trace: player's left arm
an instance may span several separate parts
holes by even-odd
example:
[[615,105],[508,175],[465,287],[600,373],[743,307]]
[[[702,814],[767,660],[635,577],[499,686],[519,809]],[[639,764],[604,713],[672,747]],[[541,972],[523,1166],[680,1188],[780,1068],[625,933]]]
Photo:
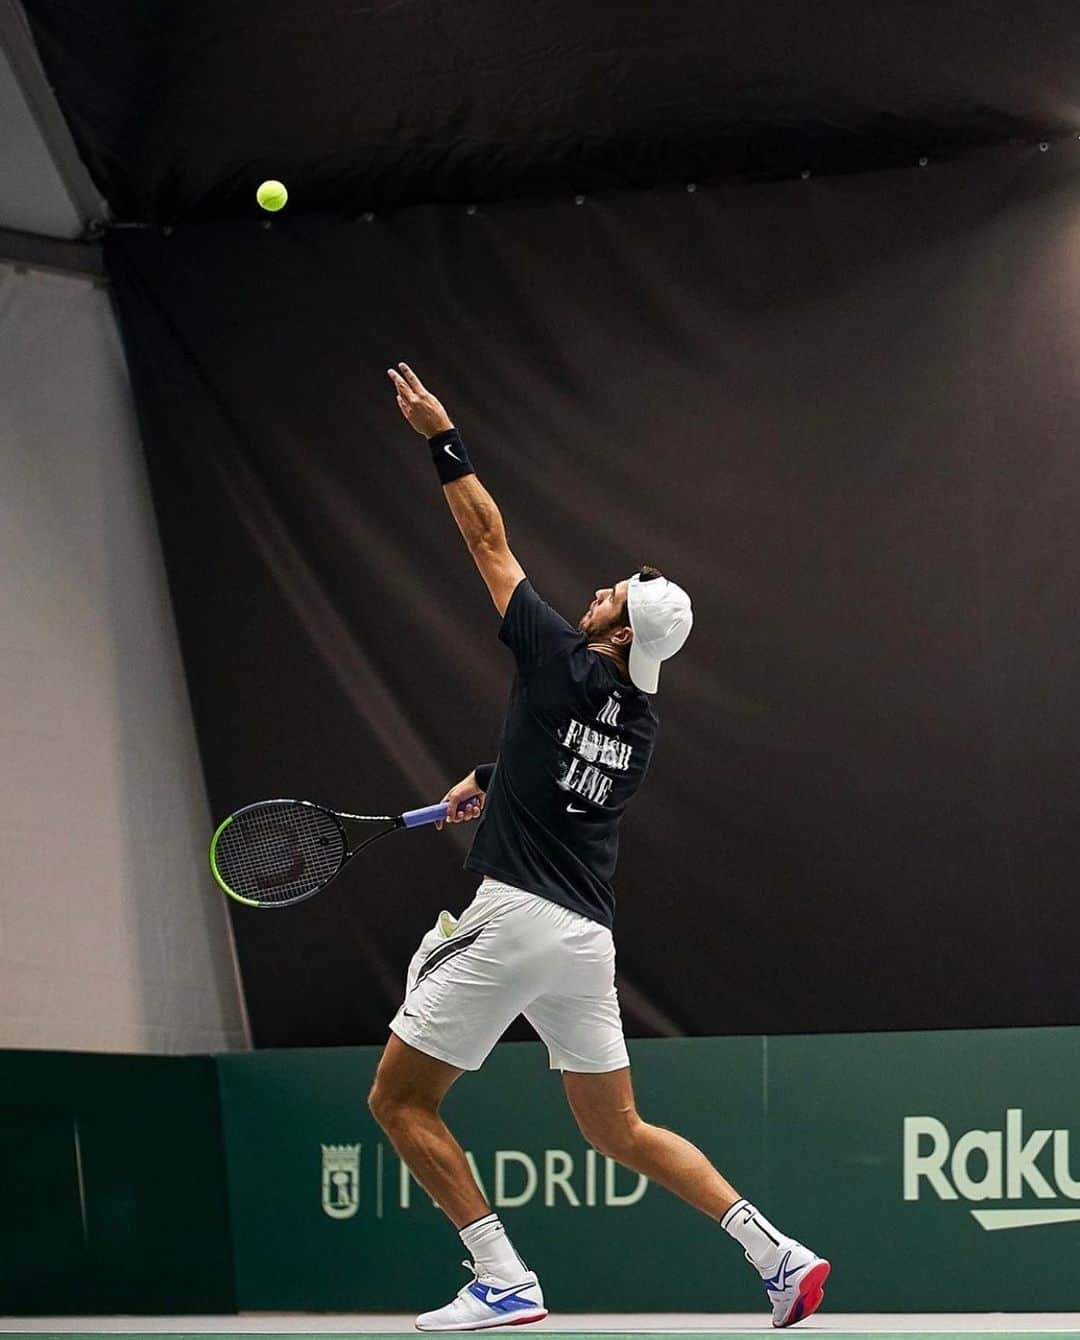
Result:
[[[501,513],[491,496],[470,467],[470,472],[443,484],[444,495],[460,531],[500,615],[504,616],[511,594],[526,575],[509,547]],[[439,400],[424,387],[419,378],[405,363],[399,363],[399,370],[387,369],[397,394],[397,402],[405,419],[416,431],[429,440],[453,431],[454,425]],[[445,444],[454,460],[459,460],[453,441]]]
[[524,571],[509,547],[501,514],[493,499],[474,473],[443,485],[444,495],[474,561],[488,589],[499,615],[503,616],[515,589],[525,576]]

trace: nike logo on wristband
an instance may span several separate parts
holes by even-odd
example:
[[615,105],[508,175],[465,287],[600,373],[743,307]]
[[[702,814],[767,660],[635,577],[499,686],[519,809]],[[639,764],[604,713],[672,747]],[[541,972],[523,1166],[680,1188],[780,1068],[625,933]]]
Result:
[[464,463],[462,458],[453,452],[449,444],[445,444],[443,449],[445,453],[460,463]]

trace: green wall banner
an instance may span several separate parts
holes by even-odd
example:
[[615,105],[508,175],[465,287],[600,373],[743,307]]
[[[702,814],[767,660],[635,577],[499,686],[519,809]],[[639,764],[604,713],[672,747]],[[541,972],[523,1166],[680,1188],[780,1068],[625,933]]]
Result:
[[[0,1313],[224,1313],[234,1310],[418,1310],[444,1302],[465,1280],[462,1245],[440,1212],[407,1173],[366,1110],[379,1048],[260,1052],[200,1059],[0,1051],[0,1178],[7,1210],[1,1235]],[[829,1311],[892,1312],[1071,1310],[1080,1262],[1080,1028],[635,1041],[630,1044],[639,1107],[646,1118],[686,1133],[779,1224],[833,1259]],[[586,1147],[539,1043],[501,1045],[480,1074],[463,1077],[444,1106],[485,1191],[527,1261],[539,1271],[553,1311],[755,1311],[764,1301],[755,1276],[718,1225]]]
[[0,1314],[219,1313],[235,1309],[217,1080],[213,1058],[132,1056],[0,1050],[0,1178],[5,1212],[0,1230]]
[[[1073,1308],[1080,1246],[1080,1028],[641,1041],[630,1044],[639,1109],[648,1120],[677,1129],[699,1144],[738,1188],[780,1224],[834,1261],[827,1306],[833,1311],[1005,1311]],[[447,1222],[403,1167],[365,1109],[378,1048],[253,1053],[219,1058],[238,1299],[240,1309],[417,1310],[444,1302],[467,1277],[458,1264],[465,1251]],[[479,1075],[464,1077],[447,1098],[445,1114],[524,1258],[539,1272],[553,1311],[751,1311],[764,1305],[757,1279],[719,1227],[584,1145],[538,1043],[502,1044]]]

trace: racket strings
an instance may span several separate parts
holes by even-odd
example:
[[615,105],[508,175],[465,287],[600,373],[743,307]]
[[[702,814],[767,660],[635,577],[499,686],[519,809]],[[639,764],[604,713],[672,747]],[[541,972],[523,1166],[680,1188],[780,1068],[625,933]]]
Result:
[[240,813],[220,835],[216,845],[215,862],[220,877],[238,897],[265,904],[290,902],[311,892],[335,876],[347,852],[344,834],[333,816],[316,807],[294,802],[260,804]]

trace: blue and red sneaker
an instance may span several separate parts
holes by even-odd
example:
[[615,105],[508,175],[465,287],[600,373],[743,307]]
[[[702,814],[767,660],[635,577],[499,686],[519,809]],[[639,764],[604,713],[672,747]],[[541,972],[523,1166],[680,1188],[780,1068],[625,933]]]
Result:
[[536,1274],[530,1272],[518,1283],[506,1283],[477,1273],[475,1265],[468,1260],[462,1264],[474,1272],[474,1281],[462,1288],[451,1302],[443,1307],[417,1316],[415,1327],[422,1331],[469,1331],[509,1325],[518,1325],[543,1320],[548,1314]]
[[789,1239],[785,1244],[776,1270],[769,1276],[762,1276],[762,1281],[773,1308],[773,1327],[780,1328],[791,1326],[812,1315],[820,1306],[823,1300],[823,1286],[831,1271],[830,1263],[797,1242]]

